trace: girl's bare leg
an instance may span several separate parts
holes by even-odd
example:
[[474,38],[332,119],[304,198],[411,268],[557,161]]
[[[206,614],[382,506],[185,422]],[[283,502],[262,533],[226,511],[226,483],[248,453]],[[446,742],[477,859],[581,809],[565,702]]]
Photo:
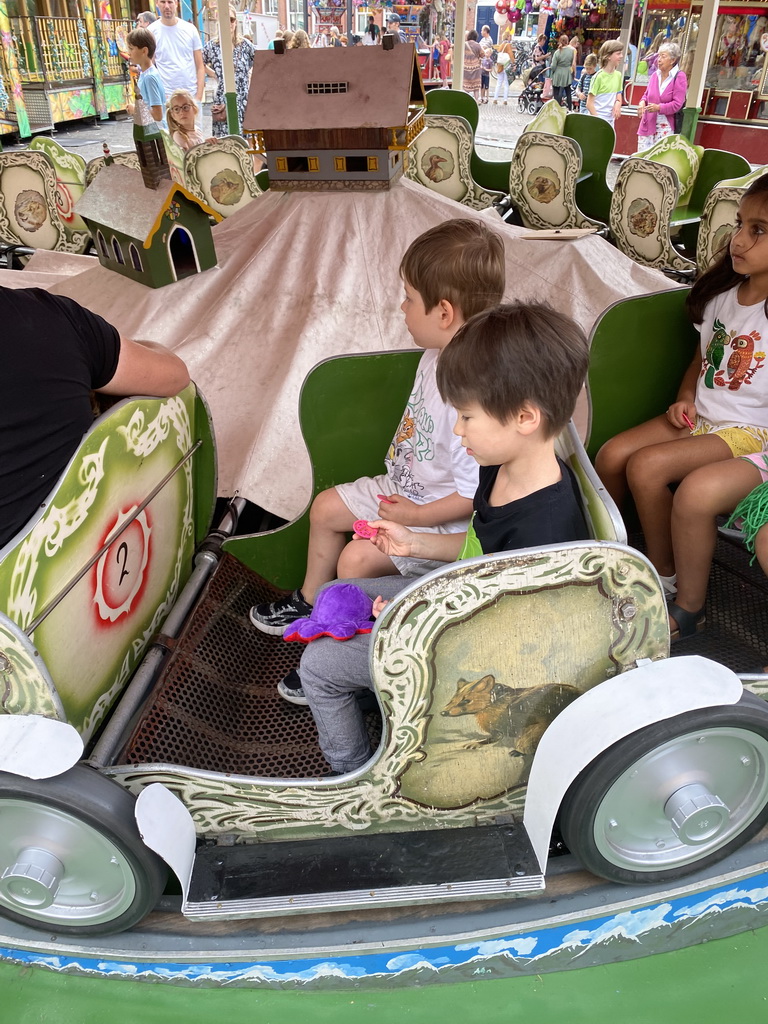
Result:
[[[696,612],[704,606],[712,559],[716,541],[716,516],[730,513],[743,498],[761,482],[761,474],[755,465],[743,459],[735,458],[726,462],[720,462],[694,470],[680,484],[673,498],[671,527],[675,569],[677,574],[677,590],[676,603],[687,611]],[[766,536],[766,553],[768,556],[768,529],[763,529]]]
[[596,472],[620,509],[627,494],[627,483],[626,474],[628,461],[637,451],[647,446],[687,437],[689,433],[686,428],[680,429],[671,425],[666,415],[662,415],[621,433],[605,443],[598,452],[595,462]]
[[316,593],[320,586],[336,578],[339,558],[348,541],[348,534],[351,533],[355,517],[342,500],[335,488],[331,488],[317,495],[310,509],[310,526],[306,576],[301,588],[305,599],[309,604],[313,604]]
[[631,456],[627,465],[627,480],[636,505],[646,543],[648,557],[662,576],[675,573],[671,534],[671,520],[673,497],[668,485],[682,481],[693,470],[709,464],[732,459],[732,453],[725,441],[712,433],[649,446],[641,449]]

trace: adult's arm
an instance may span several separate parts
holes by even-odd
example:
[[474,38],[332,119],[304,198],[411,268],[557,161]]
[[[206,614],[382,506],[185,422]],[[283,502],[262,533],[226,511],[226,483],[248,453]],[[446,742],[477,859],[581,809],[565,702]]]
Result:
[[665,115],[675,114],[684,107],[687,91],[687,78],[683,72],[678,72],[672,84],[672,98],[667,102],[660,102],[659,107],[660,113]]
[[117,367],[112,378],[97,390],[107,394],[124,396],[135,395],[149,395],[163,397],[175,395],[187,385],[190,379],[185,363],[176,355],[162,346],[149,342],[139,342],[120,338],[120,351]]
[[196,100],[201,103],[204,97],[205,83],[205,69],[201,49],[197,49],[193,51],[197,84],[197,93]]

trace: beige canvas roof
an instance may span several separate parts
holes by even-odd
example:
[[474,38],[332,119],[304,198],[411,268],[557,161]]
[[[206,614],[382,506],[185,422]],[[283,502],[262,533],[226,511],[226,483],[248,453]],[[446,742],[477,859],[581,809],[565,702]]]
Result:
[[599,312],[622,297],[676,287],[661,272],[640,266],[595,234],[565,242],[524,239],[525,230],[462,206],[411,181],[400,178],[388,192],[266,192],[212,229],[219,266],[162,288],[150,288],[110,270],[91,257],[38,250],[25,271],[0,271],[0,287],[40,286],[74,298],[115,325],[123,337],[153,340],[180,354],[211,406],[218,444],[219,495],[236,492],[287,520],[302,512],[311,495],[312,481],[307,451],[298,420],[298,404],[302,381],[315,364],[335,354],[384,351],[413,347],[400,310],[403,288],[398,269],[405,249],[420,234],[455,216],[483,221],[504,238],[507,299],[536,300],[553,295],[560,311],[575,318],[588,334]]
[[[388,50],[378,47],[333,47],[290,50],[281,55],[270,51],[256,51],[244,123],[245,130],[273,130],[342,129],[362,127],[387,128],[405,125],[415,72],[421,103],[424,98],[413,44],[399,44]],[[345,84],[348,91],[333,93],[309,93],[306,87],[309,83]]]

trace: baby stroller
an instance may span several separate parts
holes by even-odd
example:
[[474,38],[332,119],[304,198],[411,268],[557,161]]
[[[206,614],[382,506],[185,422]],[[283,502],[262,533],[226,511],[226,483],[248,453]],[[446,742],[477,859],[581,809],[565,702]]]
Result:
[[518,108],[521,113],[537,114],[543,104],[542,93],[544,86],[544,81],[548,65],[540,64],[523,71],[522,78],[524,86],[523,90],[518,98]]

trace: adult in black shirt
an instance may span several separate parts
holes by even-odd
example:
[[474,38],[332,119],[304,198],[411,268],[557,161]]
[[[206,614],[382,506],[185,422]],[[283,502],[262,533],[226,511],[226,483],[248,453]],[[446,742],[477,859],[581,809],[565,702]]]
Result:
[[115,328],[71,299],[36,288],[0,288],[0,308],[3,397],[0,406],[0,549],[6,544],[40,508],[92,423],[91,390],[124,397],[133,394],[171,396],[181,390],[190,380],[184,362],[162,346],[122,339]]

